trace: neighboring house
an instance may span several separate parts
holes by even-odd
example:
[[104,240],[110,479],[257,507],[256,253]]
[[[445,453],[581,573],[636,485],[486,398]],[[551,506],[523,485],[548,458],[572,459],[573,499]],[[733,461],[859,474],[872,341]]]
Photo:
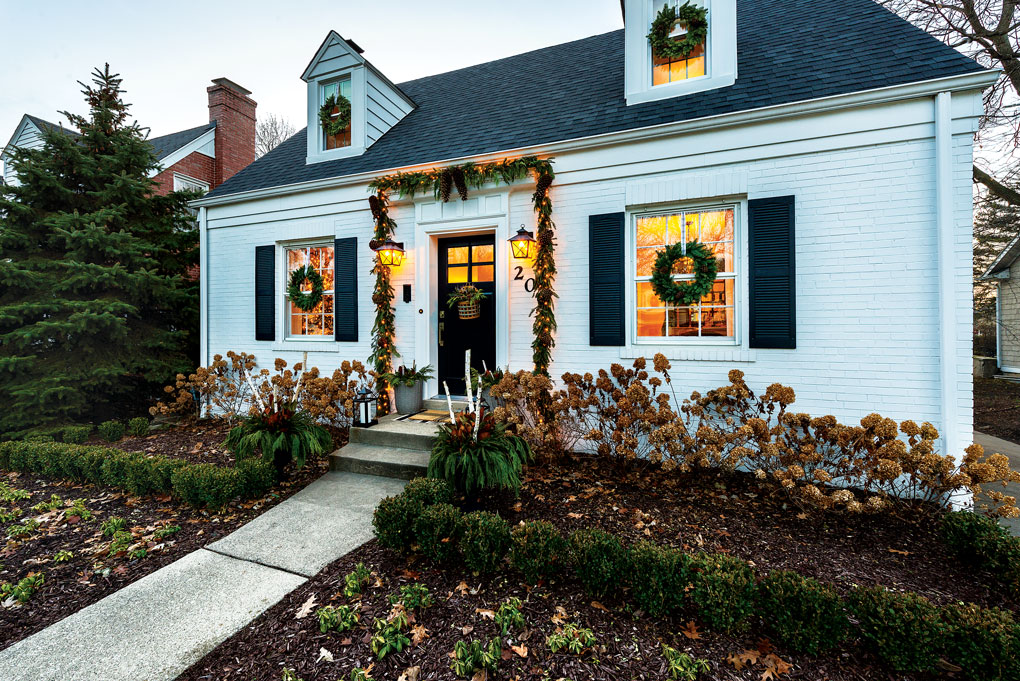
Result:
[[[256,103],[249,96],[249,91],[225,78],[218,78],[208,89],[209,123],[182,131],[148,139],[160,163],[160,169],[152,174],[158,185],[158,193],[187,189],[205,192],[220,185],[255,159],[255,121]],[[49,129],[58,130],[77,137],[78,132],[25,113],[0,158],[4,165],[3,180],[10,184],[18,182],[9,159],[13,148],[38,148],[43,146],[42,132]]]
[[[869,0],[700,0],[708,10],[707,44],[672,62],[655,59],[646,35],[664,0],[625,0],[624,29],[395,85],[366,60],[357,46],[331,31],[306,68],[308,127],[198,201],[202,244],[202,363],[229,350],[252,352],[264,366],[277,357],[330,369],[347,359],[365,360],[371,352],[374,315],[369,182],[397,171],[535,155],[554,159],[553,216],[556,227],[556,336],[550,375],[591,371],[661,352],[673,361],[673,386],[682,396],[725,384],[730,369],[740,369],[758,390],[778,381],[797,388],[796,410],[852,421],[872,412],[936,423],[957,456],[972,437],[971,326],[972,142],[982,111],[981,93],[998,76]],[[494,184],[443,204],[431,194],[389,198],[406,258],[392,270],[398,362],[436,366],[438,377],[426,385],[429,396],[442,392],[440,379],[463,376],[463,349],[472,348],[474,364],[532,368],[533,261],[513,259],[508,242],[521,225],[534,232],[533,178],[509,186]],[[656,251],[688,237],[711,243],[721,266],[714,289],[697,305],[671,308],[661,304],[648,283]],[[327,295],[318,309],[305,314],[287,300],[288,273],[309,261],[324,275]],[[462,321],[446,306],[446,292],[468,280],[489,291],[479,320]],[[327,96],[339,92],[352,102],[351,126],[327,138],[317,116]]]
[[981,280],[996,283],[996,353],[998,368],[1004,375],[1020,375],[1020,262],[1020,236],[1017,236],[1003,249],[983,275]]

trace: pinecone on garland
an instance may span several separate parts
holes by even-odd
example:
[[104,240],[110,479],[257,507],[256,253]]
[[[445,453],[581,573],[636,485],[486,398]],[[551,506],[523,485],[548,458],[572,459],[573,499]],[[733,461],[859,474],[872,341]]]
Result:
[[440,176],[440,197],[442,202],[445,203],[449,201],[451,194],[453,180],[451,171],[448,169],[444,169]]
[[370,209],[372,213],[374,221],[378,222],[382,213],[382,204],[378,196],[373,194],[369,198]]
[[462,201],[466,201],[468,197],[468,190],[466,184],[466,178],[463,168],[456,167],[451,169],[454,184]]
[[538,178],[535,191],[534,198],[536,202],[544,198],[552,184],[553,180],[553,176],[547,173],[543,173]]

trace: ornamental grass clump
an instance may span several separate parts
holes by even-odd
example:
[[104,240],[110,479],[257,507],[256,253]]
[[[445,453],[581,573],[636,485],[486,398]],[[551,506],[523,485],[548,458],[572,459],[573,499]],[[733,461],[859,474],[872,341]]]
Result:
[[434,563],[443,563],[452,558],[456,553],[457,546],[462,530],[462,515],[460,510],[450,504],[444,503],[430,506],[422,511],[414,523],[414,532],[415,540],[420,551],[426,559]]
[[569,557],[569,545],[554,526],[546,521],[527,521],[518,526],[512,531],[511,538],[510,562],[513,567],[522,573],[527,584],[537,584],[540,579],[554,576],[564,569]]
[[627,570],[627,552],[620,541],[616,536],[597,528],[578,529],[569,536],[571,559],[575,573],[588,593],[595,598],[603,598],[614,593],[618,590]]
[[848,635],[849,624],[842,599],[832,587],[794,572],[778,570],[771,573],[759,582],[756,605],[765,628],[777,642],[794,651],[815,655],[833,648],[842,642]]
[[300,409],[297,397],[302,383],[301,364],[295,365],[295,374],[285,371],[286,363],[277,359],[278,376],[271,378],[271,389],[264,385],[252,391],[257,408],[248,415],[240,419],[240,424],[229,431],[225,445],[241,460],[260,454],[265,461],[274,464],[278,480],[284,479],[286,466],[292,461],[299,467],[303,466],[308,458],[328,453],[332,446],[332,437],[328,431],[316,422],[309,412]]
[[862,637],[878,656],[895,670],[901,672],[926,672],[934,669],[939,657],[945,637],[945,625],[939,615],[939,610],[925,598],[916,594],[891,592],[882,587],[857,588],[850,594],[848,601],[852,614],[858,622],[857,628]]
[[432,450],[428,470],[428,477],[446,480],[457,492],[472,496],[488,491],[504,490],[516,493],[520,490],[523,467],[531,459],[531,451],[526,441],[508,432],[505,424],[500,423],[482,406],[474,411],[463,411],[453,416],[451,423],[441,425]]
[[463,515],[462,531],[458,547],[465,566],[474,573],[482,574],[495,572],[502,564],[511,544],[511,530],[508,522],[496,514],[484,511],[476,511]]

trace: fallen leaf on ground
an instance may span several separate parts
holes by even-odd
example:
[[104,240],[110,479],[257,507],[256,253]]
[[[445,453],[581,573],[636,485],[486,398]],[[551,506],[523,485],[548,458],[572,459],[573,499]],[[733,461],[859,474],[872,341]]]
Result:
[[725,660],[732,665],[738,671],[742,669],[746,666],[756,664],[759,659],[759,654],[757,650],[748,649],[740,653],[731,653]]
[[905,556],[911,555],[909,551],[893,549],[894,548],[890,548],[887,550],[891,553],[897,554]]
[[424,639],[428,638],[427,630],[424,625],[418,624],[411,628],[412,640],[412,644],[417,647]]
[[486,609],[482,609],[478,608],[480,609],[476,609],[476,613],[482,616],[483,619],[490,619],[490,620],[494,619],[495,613],[493,610]]
[[522,658],[526,658],[528,654],[528,648],[522,644],[518,646],[511,646],[511,650],[515,653]]
[[297,611],[295,615],[295,619],[303,619],[309,615],[314,607],[316,602],[316,595],[312,594]]
[[397,681],[418,681],[421,669],[420,666],[415,666],[407,669],[399,676]]
[[462,633],[463,635],[467,635],[471,633],[474,629],[474,627],[470,625],[465,625],[467,626],[462,627]]
[[686,637],[693,640],[702,638],[701,637],[700,633],[694,621],[689,621],[683,629],[681,629],[681,633]]
[[555,610],[556,610],[555,614],[551,616],[551,621],[555,624],[559,625],[565,623],[567,617],[567,613],[565,609],[561,606],[556,606]]
[[330,662],[334,662],[334,657],[331,652],[324,648],[320,648],[319,655],[316,661],[318,663],[323,661]]

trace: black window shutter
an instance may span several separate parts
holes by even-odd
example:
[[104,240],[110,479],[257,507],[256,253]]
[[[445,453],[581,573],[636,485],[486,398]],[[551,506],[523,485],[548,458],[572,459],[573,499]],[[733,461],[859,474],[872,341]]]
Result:
[[625,344],[625,261],[624,244],[625,212],[589,216],[589,302],[590,346],[621,346]]
[[275,246],[270,245],[255,247],[255,339],[259,341],[270,341],[275,340]]
[[335,341],[354,342],[358,340],[357,258],[357,237],[335,239],[334,250],[334,289],[335,293],[334,306],[334,319]]
[[768,349],[796,349],[795,233],[795,203],[794,196],[749,200],[749,233],[750,347]]

